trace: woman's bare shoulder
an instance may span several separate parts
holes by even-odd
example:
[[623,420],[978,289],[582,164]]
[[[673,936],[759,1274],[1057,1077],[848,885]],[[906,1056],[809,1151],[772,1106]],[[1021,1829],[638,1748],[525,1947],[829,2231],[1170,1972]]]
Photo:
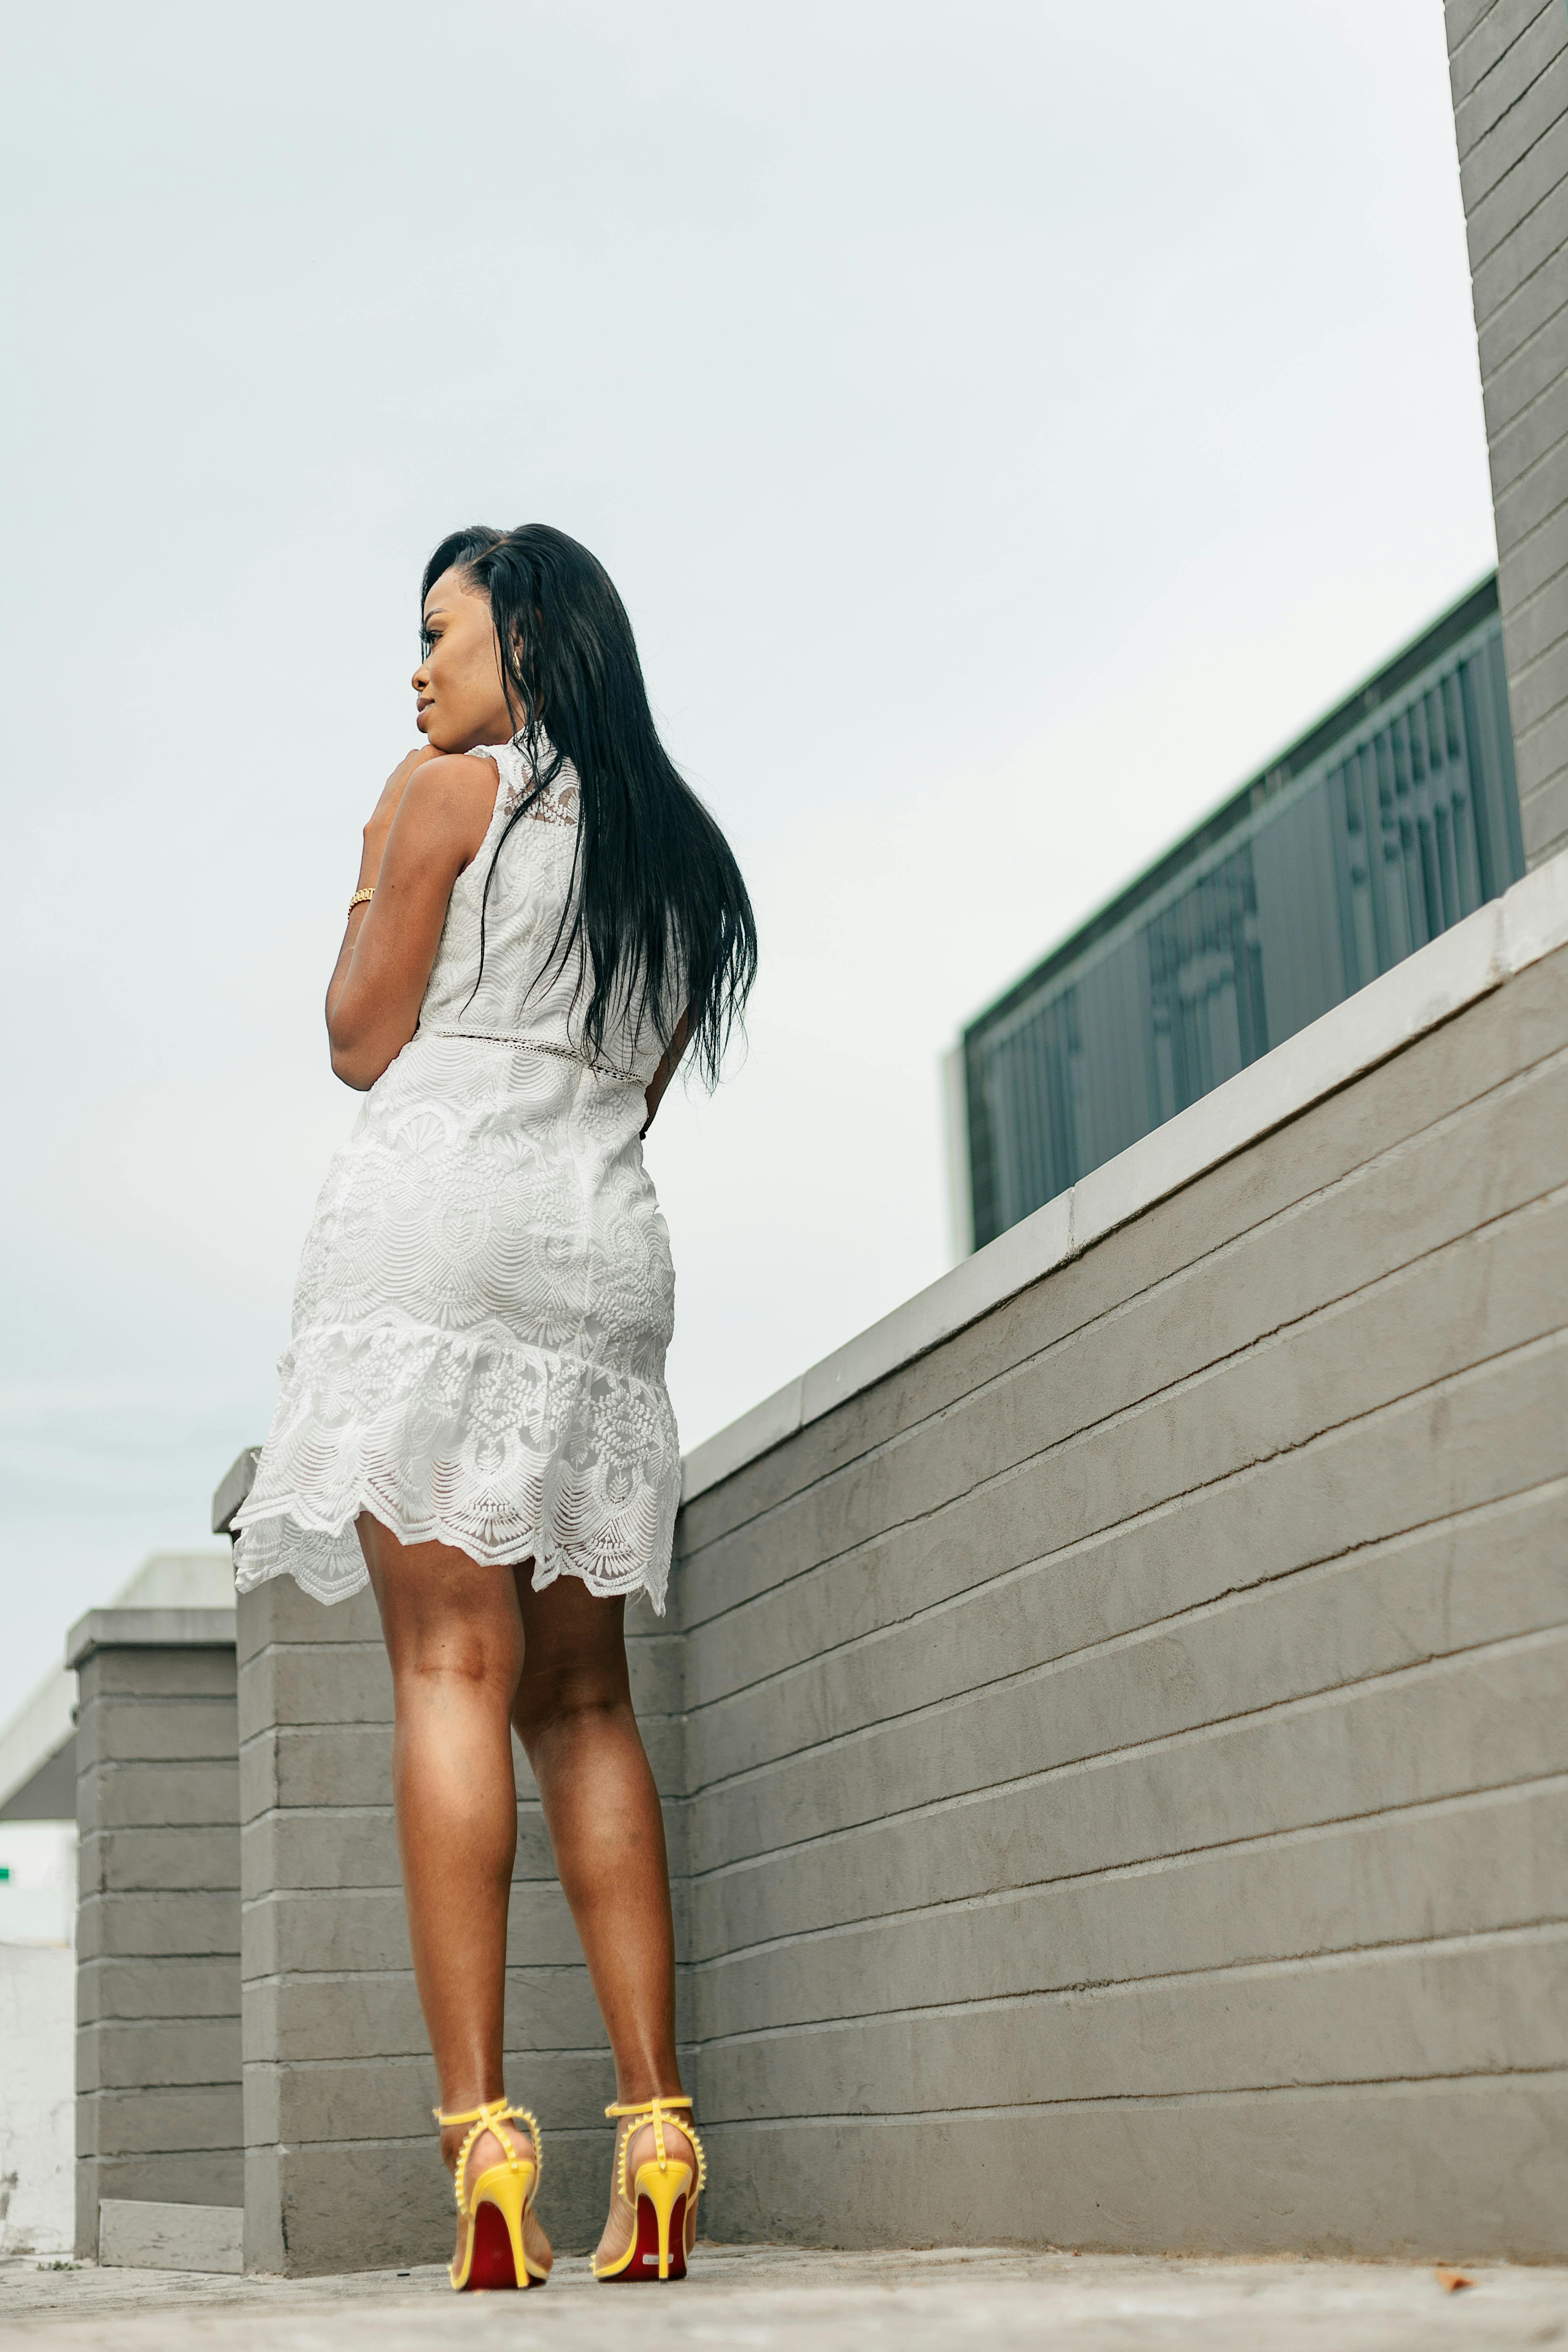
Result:
[[418,835],[427,841],[441,836],[456,839],[470,857],[484,837],[493,814],[500,782],[498,765],[489,756],[461,753],[439,753],[421,763],[411,774],[398,814],[398,823],[405,835]]

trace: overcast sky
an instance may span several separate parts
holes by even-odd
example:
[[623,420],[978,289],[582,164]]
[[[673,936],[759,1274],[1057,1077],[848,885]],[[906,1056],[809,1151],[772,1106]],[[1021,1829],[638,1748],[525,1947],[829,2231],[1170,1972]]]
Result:
[[322,0],[260,8],[72,4],[7,14],[1,156],[8,225],[0,462],[5,469],[3,1290],[0,1294],[0,1718],[58,1655],[64,1629],[156,1547],[201,1545],[216,1477],[266,1425],[299,1246],[329,1156],[358,1107],[328,1071],[320,1011],[367,814],[411,730],[418,572],[451,526],[548,520],[598,552],[629,604],[668,746],[729,830],[756,898],[763,956],[747,1054],[712,1100],[669,1097],[649,1147],[679,1270],[671,1384],[686,1443],[698,1441],[939,1274],[948,1261],[939,1059],[964,1017],[1495,561],[1438,0],[1122,0],[1115,8],[1052,0]]

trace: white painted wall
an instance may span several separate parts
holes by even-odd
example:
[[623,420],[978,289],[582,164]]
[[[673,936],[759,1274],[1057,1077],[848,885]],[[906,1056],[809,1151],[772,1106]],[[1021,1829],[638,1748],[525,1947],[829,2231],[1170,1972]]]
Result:
[[74,2231],[75,1825],[72,1822],[0,1822],[0,2257],[26,2253],[52,2254],[70,2251]]

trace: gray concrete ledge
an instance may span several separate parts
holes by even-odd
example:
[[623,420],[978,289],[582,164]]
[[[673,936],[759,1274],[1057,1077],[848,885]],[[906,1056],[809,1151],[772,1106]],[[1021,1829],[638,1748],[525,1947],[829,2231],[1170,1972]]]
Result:
[[221,1480],[213,1496],[211,1516],[212,1530],[215,1535],[231,1535],[233,1519],[250,1492],[255,1481],[261,1451],[259,1445],[250,1445],[243,1450]]
[[237,1616],[234,1609],[156,1608],[153,1609],[105,1609],[89,1612],[73,1625],[66,1639],[67,1669],[79,1669],[96,1651],[115,1649],[183,1647],[232,1649],[236,1643]]
[[243,2208],[107,2199],[100,2204],[99,2261],[101,2267],[237,2274],[242,2271]]
[[1568,851],[1545,863],[1511,888],[1061,1194],[701,1444],[685,1457],[682,1500],[689,1501],[854,1395],[957,1332],[1163,1199],[1406,1047],[1568,940]]
[[633,2339],[651,2352],[689,2352],[692,2342],[800,2352],[933,2352],[982,2341],[993,2352],[1147,2352],[1154,2345],[1194,2352],[1463,2352],[1561,2342],[1568,2329],[1568,2272],[1497,2267],[1468,2269],[1458,2290],[1434,2268],[1327,2263],[1184,2261],[973,2249],[846,2253],[703,2244],[679,2289],[641,2295],[632,2312],[592,2282],[585,2261],[562,2260],[544,2293],[454,2296],[438,2267],[296,2281],[83,2269],[56,2274],[29,2263],[0,2263],[0,2326],[8,2346],[35,2343],[59,2352],[344,2352],[370,2339],[380,2352],[422,2352],[448,2344],[487,2351],[548,2345],[593,2352]]

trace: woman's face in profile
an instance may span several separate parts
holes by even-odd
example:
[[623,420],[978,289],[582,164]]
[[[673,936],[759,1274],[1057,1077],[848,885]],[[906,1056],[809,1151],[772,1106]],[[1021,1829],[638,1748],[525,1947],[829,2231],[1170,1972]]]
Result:
[[426,599],[423,618],[425,654],[412,681],[417,697],[416,725],[433,750],[458,753],[510,739],[516,724],[508,709],[489,602],[467,575],[452,569],[434,583]]

